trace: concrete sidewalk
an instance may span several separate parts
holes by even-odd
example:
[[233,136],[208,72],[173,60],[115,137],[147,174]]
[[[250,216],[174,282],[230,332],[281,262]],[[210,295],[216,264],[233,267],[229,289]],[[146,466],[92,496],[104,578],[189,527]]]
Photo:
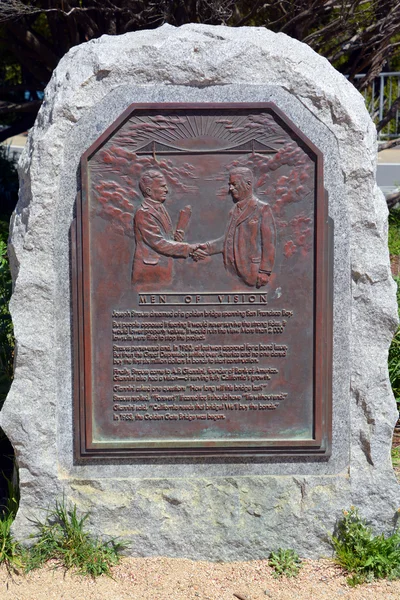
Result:
[[384,150],[380,152],[378,152],[378,165],[381,164],[399,164],[400,166],[400,146],[399,146],[392,149]]
[[12,158],[17,162],[19,158],[26,143],[27,139],[27,131],[26,133],[15,136],[4,141],[1,145],[7,147],[7,155]]

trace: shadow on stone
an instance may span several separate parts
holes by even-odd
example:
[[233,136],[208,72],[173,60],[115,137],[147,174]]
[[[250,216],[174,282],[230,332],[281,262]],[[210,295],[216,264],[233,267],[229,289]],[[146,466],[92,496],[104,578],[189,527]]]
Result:
[[14,468],[14,450],[9,440],[0,428],[0,506],[5,506],[8,498],[8,482],[12,480]]

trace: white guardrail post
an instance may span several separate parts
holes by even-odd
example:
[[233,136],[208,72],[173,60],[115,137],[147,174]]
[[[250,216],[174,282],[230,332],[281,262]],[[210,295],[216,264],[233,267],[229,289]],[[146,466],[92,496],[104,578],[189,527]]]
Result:
[[[390,108],[395,100],[400,96],[400,72],[388,72],[379,74],[366,89],[362,92],[368,109],[371,116],[376,124],[381,120]],[[400,137],[400,122],[399,111],[398,109],[390,122],[380,131],[378,136],[379,140],[395,138]],[[355,76],[355,80],[363,78],[366,74],[359,74]]]

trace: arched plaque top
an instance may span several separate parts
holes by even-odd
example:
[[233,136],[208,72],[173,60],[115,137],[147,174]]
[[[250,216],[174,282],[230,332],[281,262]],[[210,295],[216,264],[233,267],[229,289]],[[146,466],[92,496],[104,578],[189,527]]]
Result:
[[[270,148],[276,139],[269,130],[272,122],[279,126],[301,145],[308,150],[310,154],[322,160],[322,153],[294,123],[272,102],[265,103],[162,103],[131,104],[83,154],[82,160],[87,161],[112,138],[117,135],[121,141],[127,142],[129,137],[132,150],[142,150],[148,144],[160,144],[184,152],[192,152],[201,151],[208,152],[238,149],[244,144],[254,141],[260,150]],[[224,116],[228,109],[231,113],[224,124]]]

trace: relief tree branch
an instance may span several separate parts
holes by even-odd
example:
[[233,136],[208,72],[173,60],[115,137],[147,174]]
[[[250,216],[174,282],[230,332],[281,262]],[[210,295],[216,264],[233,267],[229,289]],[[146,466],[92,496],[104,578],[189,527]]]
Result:
[[400,145],[400,138],[398,138],[396,139],[381,143],[379,143],[378,148],[378,152],[396,147],[399,145]]
[[[130,0],[84,0],[7,0],[0,3],[0,39],[3,43],[6,64],[12,54],[20,78],[13,81],[17,86],[27,82],[27,88],[39,91],[43,90],[60,58],[73,46],[105,34],[119,34],[140,29],[153,28],[165,23],[178,26],[188,22],[222,24],[236,27],[247,24],[267,27],[276,33],[283,32],[306,43],[326,58],[353,82],[360,90],[366,89],[389,61],[394,61],[400,54],[400,0],[394,0],[279,0],[186,0]],[[378,126],[381,130],[394,116],[398,106],[385,113]],[[16,105],[23,105],[23,92],[13,99]],[[14,114],[16,118],[23,112],[20,108]],[[363,72],[364,79],[355,78]]]
[[390,108],[383,119],[377,124],[377,131],[379,132],[395,117],[400,105],[400,95],[392,104]]

